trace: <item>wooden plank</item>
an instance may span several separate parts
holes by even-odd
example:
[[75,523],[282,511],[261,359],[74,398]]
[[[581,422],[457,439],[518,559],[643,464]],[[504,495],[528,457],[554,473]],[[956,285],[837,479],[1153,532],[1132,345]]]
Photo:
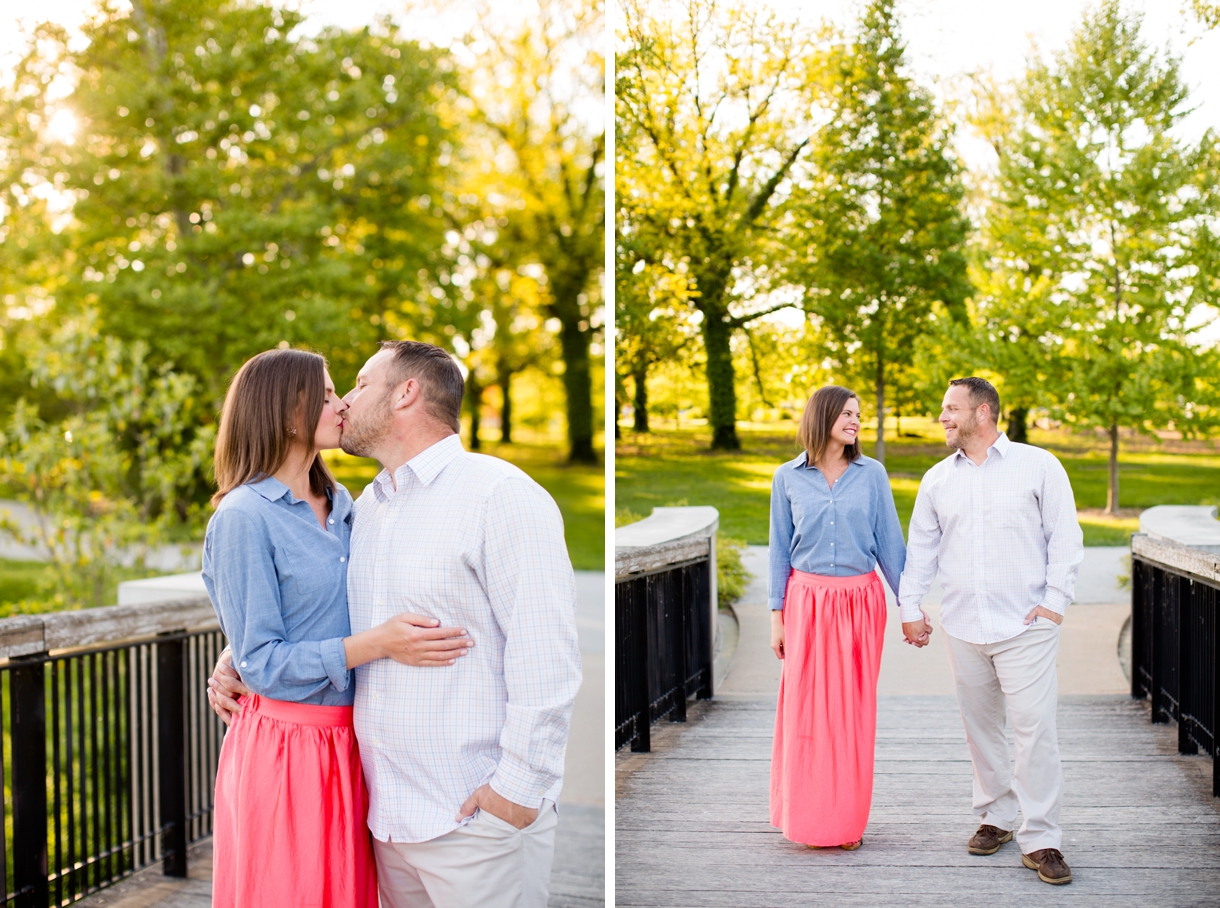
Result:
[[9,658],[37,653],[44,651],[43,625],[42,616],[22,615],[0,620],[0,657]]
[[214,610],[208,598],[204,596],[163,602],[108,607],[66,612],[50,613],[43,616],[45,647],[50,650],[113,642],[180,630],[209,628],[218,626]]
[[1058,729],[1066,784],[1062,817],[1065,853],[1076,879],[1069,887],[1048,887],[1022,866],[1015,842],[989,858],[969,855],[964,845],[978,824],[971,811],[972,772],[955,697],[886,697],[879,701],[877,758],[872,811],[864,849],[813,851],[785,840],[769,823],[768,794],[773,697],[694,704],[684,725],[658,723],[652,755],[619,755],[616,760],[616,905],[676,906],[905,905],[1019,904],[1029,906],[1076,904],[1124,908],[1208,904],[1220,891],[1220,799],[1210,798],[1211,759],[1176,754],[1176,728],[1149,724],[1147,704],[1121,696],[1061,697]]

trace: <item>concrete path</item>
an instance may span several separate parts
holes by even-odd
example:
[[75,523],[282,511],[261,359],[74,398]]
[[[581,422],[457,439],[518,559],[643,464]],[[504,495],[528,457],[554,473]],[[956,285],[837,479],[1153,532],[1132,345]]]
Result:
[[[844,906],[1079,905],[1171,908],[1220,904],[1220,799],[1210,798],[1211,759],[1176,754],[1176,728],[1149,724],[1146,702],[1132,701],[1118,662],[1117,646],[1127,594],[1115,582],[1125,550],[1087,549],[1078,602],[1067,612],[1060,654],[1060,736],[1065,775],[1064,850],[1076,880],[1067,887],[1049,887],[1021,865],[1019,849],[1011,843],[992,857],[970,856],[964,846],[977,824],[971,813],[971,766],[941,641],[919,651],[903,644],[896,613],[891,611],[882,663],[874,798],[863,849],[812,851],[787,841],[769,824],[768,787],[771,736],[780,665],[770,650],[765,583],[765,548],[751,548],[745,561],[756,576],[736,610],[739,626],[736,653],[714,700],[692,704],[686,725],[664,722],[653,726],[653,753],[616,755],[616,904],[648,906]],[[939,633],[938,596],[930,594],[924,603]]]
[[[550,888],[549,908],[598,908],[605,905],[605,695],[605,575],[600,572],[577,572],[577,619],[584,678],[575,705],[565,765],[565,782],[559,805],[559,822]],[[88,908],[207,908],[211,905],[212,851],[210,838],[193,847],[188,861],[189,877],[183,881],[162,876],[159,867],[148,868],[125,881],[78,903]]]

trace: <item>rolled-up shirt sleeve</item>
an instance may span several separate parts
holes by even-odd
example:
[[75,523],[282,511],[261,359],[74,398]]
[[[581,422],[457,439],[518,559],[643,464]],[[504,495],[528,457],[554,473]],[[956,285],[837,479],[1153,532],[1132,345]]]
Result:
[[1083,559],[1083,535],[1079,524],[1070,481],[1061,463],[1053,457],[1048,457],[1040,503],[1043,533],[1047,546],[1046,592],[1040,604],[1056,614],[1064,614],[1073,597],[1076,578]]
[[489,602],[505,636],[504,673],[507,701],[504,725],[500,737],[501,759],[489,783],[496,792],[512,802],[534,810],[540,807],[544,795],[562,776],[572,710],[581,679],[581,662],[577,635],[575,578],[565,544],[562,519],[556,504],[545,491],[525,478],[506,477],[488,498],[483,545],[485,577]]
[[926,476],[920,485],[908,530],[905,564],[897,593],[900,612],[900,620],[904,623],[921,620],[922,615],[921,604],[937,573],[940,542],[942,535],[933,500],[934,493]]
[[770,511],[768,604],[771,610],[782,610],[788,580],[791,573],[791,548],[794,526],[791,505],[782,473],[784,466],[775,472],[773,480]]
[[280,588],[271,541],[266,530],[245,514],[232,509],[217,511],[209,525],[204,546],[204,577],[224,632],[232,647],[234,664],[247,686],[257,694],[274,689],[276,698],[296,703],[332,685],[340,692],[347,688],[351,675],[347,669],[343,637],[314,641],[288,642],[283,619]]

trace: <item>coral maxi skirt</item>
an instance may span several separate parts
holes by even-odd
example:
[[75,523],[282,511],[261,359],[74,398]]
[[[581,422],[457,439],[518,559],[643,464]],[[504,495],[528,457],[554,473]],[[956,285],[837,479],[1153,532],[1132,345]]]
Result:
[[876,573],[847,577],[822,576],[793,570],[788,583],[783,613],[785,648],[774,733],[770,798],[771,821],[791,841],[819,846],[834,846],[860,840],[868,820],[873,782],[877,684],[886,622],[884,588]]
[[277,905],[298,908],[376,908],[378,901],[375,864],[367,824],[367,795],[352,721],[353,707],[312,705],[279,701],[253,695],[242,698],[243,711],[233,722],[224,739],[217,772],[214,818],[213,899],[214,908],[270,908]]

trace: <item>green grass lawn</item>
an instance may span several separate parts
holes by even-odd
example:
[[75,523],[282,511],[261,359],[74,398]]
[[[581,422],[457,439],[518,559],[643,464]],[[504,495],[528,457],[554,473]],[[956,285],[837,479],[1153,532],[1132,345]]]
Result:
[[[767,543],[771,479],[778,465],[797,456],[794,422],[738,425],[743,449],[733,453],[708,451],[710,435],[704,426],[660,430],[642,436],[625,427],[616,449],[615,508],[647,516],[653,507],[682,502],[691,505],[711,505],[719,508],[721,532],[759,546]],[[1033,429],[1030,441],[1055,453],[1063,463],[1073,487],[1086,545],[1125,545],[1138,526],[1138,511],[1157,504],[1215,504],[1220,502],[1220,449],[1210,443],[1158,442],[1148,439],[1123,439],[1120,451],[1120,517],[1102,516],[1108,479],[1107,442],[1103,437]],[[903,420],[903,437],[888,439],[887,466],[899,516],[906,531],[920,481],[926,470],[949,453],[938,425],[933,420]],[[876,435],[866,427],[861,434],[863,450],[871,456]]]
[[[480,452],[502,458],[516,465],[547,490],[557,503],[562,513],[570,558],[576,570],[605,570],[604,547],[605,470],[603,466],[571,465],[564,462],[564,449],[555,445],[516,443],[506,445],[484,440]],[[356,498],[381,469],[375,461],[351,457],[340,452],[328,452],[326,457],[337,477]]]
[[0,559],[0,617],[4,617],[15,613],[17,604],[25,600],[33,600],[36,595],[43,580],[49,579],[50,568],[42,562]]

